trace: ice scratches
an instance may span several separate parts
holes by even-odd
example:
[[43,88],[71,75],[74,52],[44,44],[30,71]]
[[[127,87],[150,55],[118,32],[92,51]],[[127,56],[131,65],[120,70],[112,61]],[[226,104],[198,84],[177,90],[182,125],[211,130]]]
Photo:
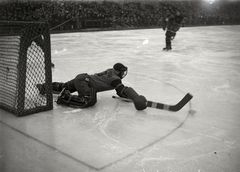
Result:
[[152,158],[154,157],[148,158],[144,158],[140,161],[142,162],[153,161],[163,161],[174,160],[177,158],[168,157],[160,156],[157,158]]
[[144,158],[136,164],[141,168],[141,170],[145,172],[160,171],[170,171],[168,172],[175,171],[182,171],[180,172],[187,171],[194,171],[198,170],[198,172],[205,171],[216,171],[223,172],[226,171],[222,168],[224,167],[224,163],[220,162],[222,161],[220,157],[224,156],[225,157],[229,157],[231,160],[231,156],[228,152],[228,151],[239,147],[231,147],[233,148],[228,148],[224,149],[214,150],[215,152],[211,151],[204,153],[192,156],[182,157],[177,158],[160,156],[158,157],[154,157]]
[[[213,135],[209,135],[204,132],[202,133],[194,132],[190,130],[184,129],[183,128],[180,130],[187,132],[192,133],[192,134],[204,137],[207,137],[212,138],[216,140],[222,140],[222,139]],[[218,136],[222,136],[223,134],[223,130],[221,134],[218,133]],[[209,129],[208,131],[205,131],[209,133],[210,131]],[[213,132],[213,131],[210,132],[214,133]],[[214,128],[213,126],[212,128]]]
[[117,120],[117,115],[118,117],[117,110],[117,109],[112,110],[114,111],[109,110],[109,108],[103,108],[102,110],[97,112],[94,118],[94,123],[96,123],[96,125],[104,136],[105,136],[114,142],[124,147],[124,148],[132,150],[133,149],[129,147],[122,143],[118,140],[114,138],[107,134],[107,128],[109,124]]
[[122,146],[118,144],[119,145],[109,143],[102,146],[104,149],[105,149],[113,151],[116,153],[122,153]]
[[215,87],[216,88],[211,87],[213,91],[218,92],[223,89],[227,89],[230,88],[228,79],[226,82],[226,83],[223,84],[223,85]]
[[54,50],[53,54],[59,54],[64,52],[67,51],[67,48],[62,48],[64,49],[57,51],[59,50]]
[[[223,96],[223,93],[227,94],[227,97],[231,97],[231,99],[226,99],[226,96],[224,95],[225,98],[220,100],[224,101],[233,102],[239,102],[238,97],[239,99],[240,95],[238,91],[237,93],[238,90],[232,90],[236,88],[233,85],[232,89],[229,83],[229,80],[226,80],[223,84],[218,86],[214,86],[210,85],[211,90],[215,91],[212,95],[208,95],[208,98],[210,98],[214,96],[214,94],[215,93],[216,96]],[[236,98],[236,99],[234,98],[235,96]]]
[[[186,131],[184,132],[194,133],[192,134],[197,135],[201,137],[207,137],[215,140],[219,142],[223,142],[223,143],[226,149],[228,148],[228,149],[232,149],[240,147],[240,144],[238,140],[230,141],[224,139],[224,135],[225,136],[227,135],[227,131],[225,130],[220,129],[216,127],[211,127],[211,128],[207,130],[202,132],[203,133],[193,132],[191,130],[187,130],[182,128],[181,130]],[[213,135],[207,134],[205,133],[210,133]],[[196,138],[196,140],[199,139],[201,138]],[[223,150],[224,152],[225,150],[225,149]]]
[[83,110],[81,109],[75,109],[68,111],[64,111],[63,113],[67,114],[78,113]]
[[177,141],[173,143],[171,143],[168,145],[175,146],[186,146],[191,145],[195,143],[198,143],[201,139],[197,137],[196,138],[192,138],[190,139]]
[[240,143],[238,143],[239,141],[238,140],[230,141],[224,140],[225,146],[226,148],[231,149],[239,148],[240,147]]
[[177,87],[169,83],[162,81],[162,80],[151,77],[148,77],[142,74],[132,73],[131,74],[141,77],[145,78],[149,78],[147,79],[157,82],[161,82],[171,86],[176,89],[185,94],[186,93]]
[[[184,159],[184,161],[183,160],[182,158],[178,158],[166,157],[160,156],[156,158],[144,158],[136,164],[141,167],[142,172],[154,172],[152,171],[161,172],[169,172],[176,171],[175,168],[177,168],[177,170],[180,170],[188,168],[184,166],[183,162],[186,161],[188,161],[192,159],[190,158],[187,160]],[[153,169],[154,168],[156,169]]]

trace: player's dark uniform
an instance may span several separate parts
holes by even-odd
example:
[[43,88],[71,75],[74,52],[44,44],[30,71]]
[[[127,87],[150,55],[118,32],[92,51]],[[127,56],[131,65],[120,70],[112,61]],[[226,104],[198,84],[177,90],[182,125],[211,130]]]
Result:
[[183,17],[178,11],[176,15],[174,15],[170,13],[169,13],[165,19],[163,29],[165,32],[165,28],[167,30],[165,36],[166,36],[165,39],[166,47],[162,49],[165,50],[170,50],[172,49],[171,42],[175,37],[176,36],[176,32],[180,29],[183,18]]
[[117,73],[113,68],[109,68],[111,69],[107,69],[107,70],[100,73],[97,73],[93,75],[89,75],[89,82],[92,87],[97,91],[95,92],[99,92],[115,89],[117,85],[121,83],[121,79],[119,75]]
[[[117,85],[122,83],[121,80],[120,76],[118,76],[117,72],[112,68],[111,68],[102,72],[91,75],[89,75],[86,73],[80,74],[75,77],[75,78],[65,83],[64,84],[62,87],[66,87],[71,93],[76,91],[78,92],[78,96],[82,97],[90,94],[90,90],[94,88],[95,92],[99,92],[111,90],[115,89],[117,86]],[[55,89],[54,87],[52,88],[56,90],[52,90],[55,91],[59,91],[59,87]],[[61,87],[60,90],[62,89]]]
[[[102,72],[91,75],[84,73],[78,75],[73,79],[69,81],[64,83],[56,82],[53,83],[53,93],[57,93],[61,92],[56,102],[59,104],[63,104],[68,106],[84,108],[89,107],[95,105],[97,101],[97,97],[96,93],[99,92],[111,90],[115,89],[118,96],[131,99],[134,103],[137,110],[142,110],[146,108],[146,103],[147,101],[145,97],[137,94],[131,87],[127,87],[122,84],[122,80],[127,74],[128,69],[124,65],[120,63],[116,63],[113,67],[106,70]],[[40,94],[44,94],[43,88],[44,84],[43,85],[39,84],[38,86]],[[78,95],[72,95],[71,93],[78,91]]]

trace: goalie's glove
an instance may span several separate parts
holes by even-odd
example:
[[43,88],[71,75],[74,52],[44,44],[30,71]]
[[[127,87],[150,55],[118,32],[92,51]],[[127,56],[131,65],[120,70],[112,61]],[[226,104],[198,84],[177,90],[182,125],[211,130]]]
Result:
[[147,105],[146,104],[147,101],[145,97],[141,95],[138,95],[138,94],[133,88],[124,86],[122,83],[121,85],[119,85],[116,89],[118,97],[119,96],[125,98],[130,99],[132,100],[134,104],[136,109],[138,110],[142,110],[146,109]]

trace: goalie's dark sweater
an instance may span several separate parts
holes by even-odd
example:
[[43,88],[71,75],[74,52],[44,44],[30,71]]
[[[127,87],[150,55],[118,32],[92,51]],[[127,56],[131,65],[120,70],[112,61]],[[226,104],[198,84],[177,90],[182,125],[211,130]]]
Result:
[[94,75],[89,75],[89,78],[88,76],[90,86],[96,90],[96,92],[106,91],[108,90],[112,90],[116,88],[118,84],[122,83],[121,82],[121,78],[119,77],[114,69],[110,68],[102,72],[93,74]]

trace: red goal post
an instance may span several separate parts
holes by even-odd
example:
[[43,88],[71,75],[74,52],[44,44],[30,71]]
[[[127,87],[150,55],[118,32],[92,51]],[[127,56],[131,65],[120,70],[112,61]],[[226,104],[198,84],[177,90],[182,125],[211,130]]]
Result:
[[[50,33],[48,24],[43,22],[26,22],[4,21],[0,21],[0,108],[10,112],[18,116],[23,116],[32,114],[53,109],[52,88],[51,54]],[[45,83],[46,89],[46,94],[44,95],[39,94],[39,90],[37,88],[37,84],[42,84]]]

